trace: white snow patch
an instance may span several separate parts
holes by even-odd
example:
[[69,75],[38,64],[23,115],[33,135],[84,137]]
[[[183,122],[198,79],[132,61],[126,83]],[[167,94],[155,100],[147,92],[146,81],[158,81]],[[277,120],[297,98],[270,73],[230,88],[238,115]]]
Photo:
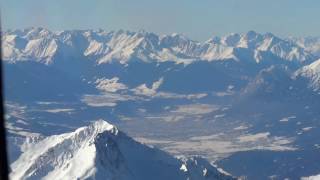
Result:
[[127,95],[118,94],[114,93],[105,93],[102,95],[84,95],[82,98],[82,102],[86,103],[88,106],[97,107],[113,107],[117,105],[117,102],[133,100],[138,100],[139,98],[133,96]]
[[320,174],[318,175],[317,175],[306,177],[302,177],[301,180],[320,180]]
[[240,142],[253,142],[263,139],[267,139],[270,134],[269,132],[263,132],[265,133],[249,134],[241,136],[238,138]]
[[224,116],[227,114],[218,114],[214,116],[215,119],[220,118],[226,117]]
[[24,137],[36,137],[41,136],[41,134],[33,132],[30,132],[22,128],[14,126],[13,123],[7,122],[5,122],[5,126],[9,133],[10,133]]
[[205,104],[190,104],[186,105],[183,105],[177,106],[177,109],[171,111],[171,112],[176,113],[180,113],[193,115],[197,115],[206,114],[210,113],[219,109],[220,108],[215,105]]
[[181,171],[186,172],[188,171],[186,164],[182,164],[180,168]]
[[157,115],[155,115],[145,116],[146,119],[155,120],[162,120],[168,122],[177,122],[181,120],[191,119],[191,120],[195,121],[200,120],[202,116],[215,111],[219,109],[219,107],[215,105],[207,104],[201,104],[195,103],[197,104],[193,104],[179,105],[174,108],[172,108],[165,113]]
[[243,125],[236,127],[235,126],[234,130],[245,130],[249,128],[248,126],[241,126]]
[[119,81],[119,78],[117,77],[115,77],[111,79],[102,78],[98,79],[95,82],[97,90],[98,89],[105,92],[113,92],[113,93],[118,91],[121,90],[129,89],[128,88],[125,84],[117,82]]
[[46,112],[53,113],[66,113],[74,111],[76,109],[68,108],[63,108],[65,109],[61,108],[56,108],[58,109],[51,109],[45,110]]
[[295,116],[291,116],[289,117],[285,117],[279,120],[279,122],[287,122],[291,119],[295,119],[297,117]]
[[302,129],[304,132],[309,131],[314,128],[312,127],[304,127],[306,128],[302,128]]
[[259,133],[255,135],[244,135],[240,136],[243,141],[240,141],[237,136],[233,137],[227,137],[226,134],[216,134],[201,136],[192,137],[186,140],[173,140],[159,139],[137,138],[138,141],[151,145],[159,147],[175,155],[179,155],[183,154],[192,156],[201,154],[206,156],[209,159],[213,161],[226,157],[236,152],[256,150],[284,151],[293,151],[298,149],[291,146],[294,140],[293,138],[282,137],[272,136],[268,133]]
[[142,84],[139,86],[131,90],[137,95],[154,96],[156,95],[158,89],[161,85],[163,82],[163,78],[161,78],[157,81],[156,81],[153,83],[151,88],[148,88],[146,84]]

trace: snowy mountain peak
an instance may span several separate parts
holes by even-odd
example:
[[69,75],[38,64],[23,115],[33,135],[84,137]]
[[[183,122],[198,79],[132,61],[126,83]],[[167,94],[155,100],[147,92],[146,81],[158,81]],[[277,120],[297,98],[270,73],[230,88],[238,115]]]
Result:
[[[10,177],[12,180],[21,179],[48,179],[52,180],[69,179],[116,179],[120,180],[163,179],[226,179],[233,179],[232,177],[221,172],[200,157],[189,161],[182,161],[173,157],[166,153],[161,151],[141,144],[135,141],[121,132],[114,126],[102,120],[99,120],[86,127],[79,128],[73,132],[48,137],[30,146],[11,166],[11,172]],[[182,166],[188,167],[187,171],[180,170]]]
[[320,59],[316,61],[309,65],[309,68],[315,72],[316,72],[320,73]]
[[261,42],[263,39],[262,35],[257,33],[254,31],[249,31],[243,35],[242,36],[240,40],[240,42],[239,47],[248,48],[253,48],[255,47],[257,43]]
[[316,61],[299,69],[295,74],[295,77],[303,77],[308,79],[309,81],[309,86],[315,90],[316,91],[320,90],[320,59]]
[[118,131],[117,127],[113,126],[115,125],[109,124],[109,123],[105,121],[100,119],[101,120],[98,120],[94,122],[88,127],[89,131],[89,133],[93,133],[91,134],[96,135],[103,132],[108,131],[113,134],[116,135],[117,135],[119,131]]
[[241,38],[240,34],[234,33],[231,34],[227,36],[223,37],[222,36],[221,43],[226,46],[230,46],[234,47],[237,46],[237,45],[239,42]]
[[[41,176],[49,178],[54,175],[56,179],[62,179],[63,176],[72,178],[76,175],[82,175],[91,168],[94,158],[94,148],[92,145],[97,137],[100,133],[107,132],[114,135],[118,134],[117,128],[110,124],[102,120],[100,120],[91,124],[90,126],[77,129],[75,132],[54,136],[48,137],[36,144],[30,145],[27,151],[23,153],[17,161],[13,163],[11,167],[12,171],[10,175],[11,179],[37,179],[37,177]],[[66,168],[64,174],[57,174],[62,168]],[[54,168],[57,167],[50,175],[50,169]],[[83,160],[88,162],[81,164]],[[80,156],[84,156],[82,160]],[[73,165],[73,167],[68,165]]]

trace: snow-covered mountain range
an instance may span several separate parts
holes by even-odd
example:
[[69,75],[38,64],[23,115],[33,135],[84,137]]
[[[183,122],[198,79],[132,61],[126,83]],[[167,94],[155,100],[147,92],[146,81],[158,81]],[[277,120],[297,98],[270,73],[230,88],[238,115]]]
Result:
[[291,41],[284,40],[270,33],[265,34],[261,34],[251,31],[244,34],[232,34],[222,37],[214,37],[204,42],[198,42],[191,40],[184,36],[179,34],[165,35],[159,35],[143,31],[137,32],[121,31],[111,31],[111,32],[100,30],[96,31],[92,30],[81,30],[53,32],[43,28],[32,28],[22,30],[8,31],[4,33],[2,42],[4,50],[4,60],[15,61],[21,61],[25,60],[40,61],[46,64],[54,63],[54,57],[77,57],[82,56],[93,60],[98,64],[114,61],[118,61],[124,65],[131,60],[138,59],[145,62],[156,62],[173,61],[179,63],[188,63],[199,60],[213,61],[218,60],[243,60],[244,55],[252,61],[258,63],[261,61],[267,61],[272,57],[288,61],[293,61],[299,63],[307,62],[314,59],[314,55],[297,44]]
[[[174,155],[185,155],[189,157],[201,155],[222,167],[235,176],[245,176],[249,179],[267,179],[271,177],[295,179],[312,175],[320,172],[315,154],[319,154],[319,133],[320,77],[319,40],[315,38],[280,38],[270,33],[262,34],[252,31],[241,34],[236,33],[221,37],[215,37],[203,42],[194,41],[181,34],[161,35],[143,31],[135,32],[126,31],[76,30],[55,32],[42,28],[30,28],[4,32],[2,39],[7,117],[7,125],[10,142],[10,156],[12,164],[12,177],[28,177],[32,178],[70,176],[76,171],[83,177],[100,177],[101,173],[113,177],[123,174],[123,178],[149,176],[149,174],[138,173],[145,168],[159,174],[161,169],[178,174],[175,179],[184,178],[203,178],[203,167],[210,169],[206,162],[197,158],[186,160],[178,160],[164,153],[164,168],[160,163],[158,171],[154,166],[133,167],[130,163],[135,159],[130,155],[135,154],[149,162],[158,161],[150,156],[158,156],[158,150],[137,143],[111,125],[100,121],[71,133],[65,133],[89,124],[88,119],[108,119],[133,137],[152,145],[156,145]],[[45,138],[37,143],[23,143],[29,134],[38,134]],[[81,153],[87,153],[91,161],[80,169],[74,165],[82,161]],[[252,156],[268,164],[269,169],[251,160]],[[129,160],[121,164],[113,163],[124,160]],[[120,154],[119,159],[109,159]],[[91,159],[102,159],[101,163]],[[243,162],[243,166],[239,166],[237,162]],[[33,159],[32,163],[24,159]],[[111,154],[103,154],[100,150]]]
[[203,179],[220,180],[230,180],[235,179],[214,167],[202,158],[198,157],[187,159],[177,159],[164,152],[157,149],[146,146],[135,141],[120,131],[114,126],[102,120],[99,120],[86,127],[79,128],[73,132],[59,135],[50,136],[36,143],[28,144],[29,148],[11,165],[11,172],[10,177],[12,180],[35,179],[48,179],[52,180],[73,179],[94,179],[98,180],[107,179],[125,180],[156,179],[162,180],[167,179],[177,180],[181,179],[194,179],[199,180]]

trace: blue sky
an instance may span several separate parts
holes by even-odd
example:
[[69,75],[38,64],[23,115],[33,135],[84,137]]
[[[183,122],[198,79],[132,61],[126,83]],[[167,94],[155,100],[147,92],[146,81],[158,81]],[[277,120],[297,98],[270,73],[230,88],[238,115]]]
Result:
[[282,36],[320,36],[320,22],[319,18],[320,4],[320,0],[0,0],[1,4],[1,12],[3,27],[6,29],[24,28],[34,26],[39,26],[46,27],[53,30],[76,29],[93,29],[102,28],[108,30],[114,30],[123,29],[136,31],[142,29],[162,34],[167,34],[176,32],[184,34],[195,40],[204,40],[214,35],[222,35],[234,32],[245,32],[249,30],[254,30],[258,32],[270,32]]

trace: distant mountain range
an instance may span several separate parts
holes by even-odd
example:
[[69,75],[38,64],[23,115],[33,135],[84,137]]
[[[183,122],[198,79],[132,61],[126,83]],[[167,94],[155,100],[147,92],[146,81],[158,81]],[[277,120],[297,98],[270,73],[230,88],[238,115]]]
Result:
[[[52,82],[63,80],[57,76],[67,77],[62,81],[68,81],[67,86],[62,88],[67,88],[68,84],[73,84],[69,88],[78,86],[91,91],[87,84],[83,84],[82,80],[95,81],[94,77],[112,78],[117,77],[119,81],[133,87],[145,83],[149,85],[163,77],[163,82],[159,86],[159,90],[183,92],[218,91],[224,90],[231,84],[237,89],[241,89],[262,70],[272,65],[279,66],[285,66],[293,76],[299,76],[309,79],[311,86],[317,89],[319,85],[318,76],[318,71],[312,71],[305,72],[318,57],[319,53],[316,48],[319,44],[317,38],[295,39],[282,39],[270,33],[262,34],[251,31],[244,34],[232,34],[222,37],[214,37],[202,43],[191,40],[180,34],[160,35],[143,31],[139,32],[120,31],[86,30],[78,30],[53,32],[43,28],[32,28],[28,29],[4,32],[2,43],[4,51],[4,60],[8,67],[8,73],[20,71],[15,75],[16,80],[10,80],[10,82],[17,81],[17,85],[8,86],[20,86],[25,83],[19,83],[18,77],[25,79],[33,75],[28,74],[38,72],[44,74],[36,78],[46,77],[46,80],[35,80],[45,84],[49,76]],[[16,70],[19,66],[23,66],[23,71]],[[27,64],[37,63],[37,65],[23,65],[20,63]],[[50,65],[49,71],[42,69],[47,69],[46,65]],[[188,82],[183,81],[188,76]],[[27,73],[19,76],[18,73]],[[46,76],[47,72],[53,74]],[[28,72],[27,67],[31,68]],[[301,68],[305,70],[297,70]],[[144,76],[147,72],[148,76]]]
[[131,60],[138,59],[145,62],[160,62],[173,61],[177,63],[189,63],[201,60],[211,61],[222,60],[228,60],[243,61],[243,57],[250,58],[247,60],[257,63],[270,60],[273,57],[288,61],[292,61],[298,63],[303,63],[313,61],[319,54],[319,40],[297,39],[284,40],[270,33],[265,34],[261,34],[251,31],[244,34],[232,34],[222,37],[214,37],[202,43],[191,40],[184,36],[179,34],[165,35],[160,36],[156,34],[143,31],[138,32],[122,31],[124,30],[110,32],[101,30],[97,31],[91,30],[78,30],[53,32],[43,28],[32,28],[22,30],[8,31],[4,33],[3,41],[4,53],[4,59],[12,61],[21,61],[25,60],[40,61],[46,64],[54,63],[54,58],[58,56],[67,58],[70,57],[86,57],[93,60],[97,64],[107,63],[113,61],[117,61],[124,64]]

